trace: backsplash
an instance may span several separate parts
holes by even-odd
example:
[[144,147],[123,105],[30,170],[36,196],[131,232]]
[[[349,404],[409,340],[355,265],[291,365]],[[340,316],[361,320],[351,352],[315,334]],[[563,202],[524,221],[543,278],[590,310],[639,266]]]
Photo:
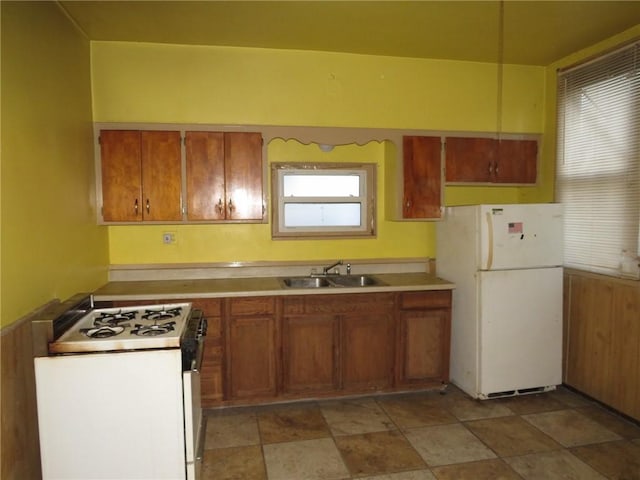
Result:
[[[306,276],[314,272],[321,273],[324,267],[331,265],[340,259],[286,262],[243,262],[188,264],[111,265],[109,269],[109,281],[139,281],[238,278],[290,276]],[[426,258],[372,259],[364,259],[350,260],[346,258],[342,259],[343,264],[337,267],[342,275],[347,273],[347,263],[351,265],[351,274],[414,273],[435,273],[434,258]]]

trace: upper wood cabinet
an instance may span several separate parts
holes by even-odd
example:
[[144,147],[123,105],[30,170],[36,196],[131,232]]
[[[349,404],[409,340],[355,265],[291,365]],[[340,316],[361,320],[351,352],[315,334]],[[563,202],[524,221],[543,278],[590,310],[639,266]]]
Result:
[[105,222],[174,221],[182,220],[181,201],[181,159],[180,132],[173,131],[101,130],[100,135],[101,169],[102,181],[102,217]]
[[187,218],[191,221],[242,220],[253,220],[262,221],[264,217],[262,144],[261,133],[245,132],[201,132],[187,131],[185,139],[186,157]]
[[441,156],[441,137],[415,136],[404,136],[403,141],[403,176],[402,219],[437,219],[442,217],[442,179]]
[[537,180],[537,166],[538,144],[536,140],[523,140],[484,138],[458,137],[447,137],[445,146],[446,156],[446,183],[457,183],[535,184]]
[[[98,192],[103,204],[98,216],[98,222],[154,222],[171,223],[194,222],[248,222],[261,223],[266,221],[264,183],[263,141],[261,133],[249,132],[180,131],[105,129],[99,131]],[[185,147],[183,151],[181,143],[183,136]]]

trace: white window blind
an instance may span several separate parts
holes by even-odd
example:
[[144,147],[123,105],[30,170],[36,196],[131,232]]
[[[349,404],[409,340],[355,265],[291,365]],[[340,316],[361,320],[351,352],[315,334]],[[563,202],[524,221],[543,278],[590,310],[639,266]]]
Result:
[[640,41],[612,53],[561,73],[558,77],[558,131],[557,200],[564,205],[565,219],[564,245],[565,266],[611,275],[639,279],[640,211]]

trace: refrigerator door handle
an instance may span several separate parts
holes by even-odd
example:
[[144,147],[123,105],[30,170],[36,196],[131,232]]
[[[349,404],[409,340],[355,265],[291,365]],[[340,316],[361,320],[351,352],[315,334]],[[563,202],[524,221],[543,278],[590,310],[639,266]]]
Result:
[[486,212],[487,227],[488,243],[487,261],[486,270],[490,270],[492,266],[493,261],[494,237],[492,217],[491,212]]

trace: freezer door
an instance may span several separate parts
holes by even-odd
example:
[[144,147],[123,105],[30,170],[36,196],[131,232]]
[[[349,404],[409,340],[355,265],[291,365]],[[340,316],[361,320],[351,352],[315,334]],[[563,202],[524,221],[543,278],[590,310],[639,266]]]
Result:
[[479,207],[480,241],[481,270],[490,270],[532,268],[562,265],[563,260],[562,243],[562,210],[560,204],[520,204],[516,205],[483,205]]
[[480,303],[478,396],[482,398],[500,392],[558,385],[561,381],[562,327],[562,267],[552,268],[483,272],[479,272]]

